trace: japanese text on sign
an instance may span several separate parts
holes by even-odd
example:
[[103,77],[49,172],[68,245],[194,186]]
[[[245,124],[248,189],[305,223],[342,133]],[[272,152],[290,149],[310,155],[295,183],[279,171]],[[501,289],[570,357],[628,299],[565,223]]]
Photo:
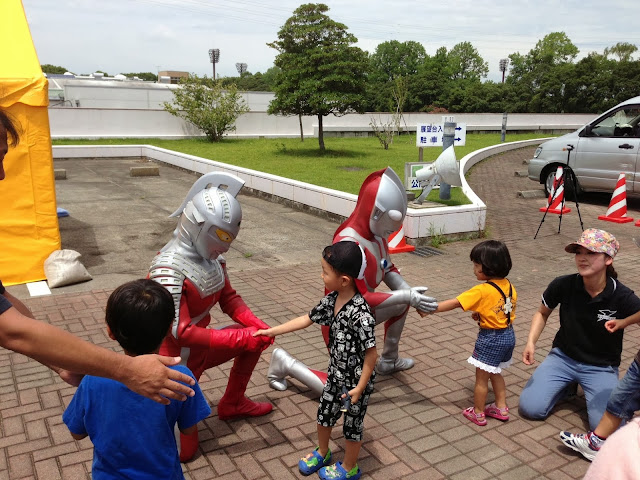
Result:
[[[432,123],[428,124],[418,124],[417,127],[416,146],[420,147],[443,146],[443,124],[439,123]],[[464,146],[466,142],[466,123],[458,123],[455,128],[454,146]]]

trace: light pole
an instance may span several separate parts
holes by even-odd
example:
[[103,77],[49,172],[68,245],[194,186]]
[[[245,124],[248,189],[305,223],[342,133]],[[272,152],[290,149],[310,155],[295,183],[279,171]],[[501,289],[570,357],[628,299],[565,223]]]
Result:
[[213,68],[213,80],[215,81],[216,79],[215,66],[219,61],[220,54],[220,50],[218,49],[209,49],[209,55],[211,64],[212,62]]
[[505,77],[505,73],[508,67],[509,63],[509,59],[507,58],[503,59],[500,59],[499,64],[499,68],[502,73],[502,83],[504,83]]
[[237,70],[240,75],[240,76],[247,71],[247,63],[236,63],[235,65]]

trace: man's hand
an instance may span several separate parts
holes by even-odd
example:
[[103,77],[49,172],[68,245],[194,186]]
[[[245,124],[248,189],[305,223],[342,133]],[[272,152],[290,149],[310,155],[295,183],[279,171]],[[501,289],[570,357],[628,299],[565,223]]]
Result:
[[535,361],[535,345],[532,344],[528,342],[525,347],[522,357],[523,362],[527,365],[531,365],[536,362]]
[[194,385],[195,381],[192,377],[166,367],[176,365],[180,362],[180,357],[165,357],[157,355],[143,355],[135,357],[128,357],[128,368],[121,381],[130,389],[135,392],[162,404],[169,404],[171,399],[185,401],[187,396],[193,396],[195,391],[179,382],[189,385]]
[[412,287],[410,290],[410,306],[416,308],[420,312],[428,313],[437,310],[438,305],[435,298],[429,297],[422,294],[427,290],[427,287]]
[[79,386],[81,381],[84,376],[85,375],[81,374],[62,369],[58,369],[57,372],[62,380],[68,384],[77,387]]

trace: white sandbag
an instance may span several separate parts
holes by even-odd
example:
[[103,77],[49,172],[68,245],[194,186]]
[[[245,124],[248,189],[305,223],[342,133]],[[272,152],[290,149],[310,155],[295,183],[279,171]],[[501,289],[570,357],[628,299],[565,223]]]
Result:
[[81,254],[73,250],[66,249],[62,250],[57,250],[51,253],[44,263],[44,270],[49,288],[59,287],[84,282],[92,279],[92,277],[84,266],[79,260]]

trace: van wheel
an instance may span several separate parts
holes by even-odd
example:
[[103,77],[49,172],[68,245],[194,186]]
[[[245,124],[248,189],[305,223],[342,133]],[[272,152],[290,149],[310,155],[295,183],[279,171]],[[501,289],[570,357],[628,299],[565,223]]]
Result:
[[[557,164],[546,167],[541,176],[544,180],[543,183],[546,197],[548,198],[551,192],[555,178],[556,171],[559,164]],[[581,188],[576,178],[576,185],[577,189],[574,189],[574,186],[571,181],[564,185],[565,199],[568,200],[576,200],[576,194],[579,195],[581,192]]]

